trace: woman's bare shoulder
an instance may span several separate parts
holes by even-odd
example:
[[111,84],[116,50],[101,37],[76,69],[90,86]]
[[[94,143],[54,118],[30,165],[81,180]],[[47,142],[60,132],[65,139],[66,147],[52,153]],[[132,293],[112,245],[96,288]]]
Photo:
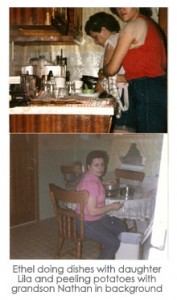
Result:
[[136,47],[141,45],[144,44],[145,39],[147,32],[147,23],[145,19],[141,18],[137,18],[136,20],[133,20],[127,23],[126,26],[122,29],[121,34],[127,34],[132,37],[134,38],[134,42],[131,47]]
[[122,28],[121,33],[124,32],[138,32],[136,31],[141,29],[142,31],[143,29],[146,30],[147,26],[147,21],[146,23],[145,19],[141,18],[138,18],[129,22]]

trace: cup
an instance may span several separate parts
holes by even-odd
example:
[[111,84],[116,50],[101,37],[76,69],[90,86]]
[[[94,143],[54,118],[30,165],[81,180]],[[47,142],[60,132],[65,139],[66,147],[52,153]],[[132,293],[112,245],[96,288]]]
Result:
[[57,88],[65,88],[65,84],[66,82],[65,77],[55,77],[55,81]]
[[82,94],[82,89],[75,89],[75,94]]
[[75,89],[76,90],[81,90],[83,85],[83,81],[79,80],[75,80],[73,81]]
[[67,90],[65,87],[62,87],[58,88],[58,97],[60,98],[64,97],[68,95]]

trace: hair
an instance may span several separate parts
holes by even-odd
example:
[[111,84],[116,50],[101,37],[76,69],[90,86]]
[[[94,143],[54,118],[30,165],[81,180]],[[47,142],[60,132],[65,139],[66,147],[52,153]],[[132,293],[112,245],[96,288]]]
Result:
[[87,35],[90,35],[91,32],[101,32],[102,27],[104,27],[108,30],[112,32],[115,31],[115,32],[119,32],[120,30],[120,26],[118,20],[112,15],[105,12],[99,12],[91,16],[90,17],[86,23],[85,26],[85,31]]
[[[145,16],[150,18],[151,16],[152,18],[152,9],[150,8],[144,7],[140,7],[139,10],[140,14],[144,15]],[[117,10],[116,12],[116,8],[110,8],[111,12],[114,14],[118,15]]]
[[102,158],[104,161],[106,167],[109,161],[109,157],[106,151],[100,150],[94,150],[90,152],[89,153],[87,156],[86,160],[86,164],[87,166],[92,164],[93,159],[98,158]]

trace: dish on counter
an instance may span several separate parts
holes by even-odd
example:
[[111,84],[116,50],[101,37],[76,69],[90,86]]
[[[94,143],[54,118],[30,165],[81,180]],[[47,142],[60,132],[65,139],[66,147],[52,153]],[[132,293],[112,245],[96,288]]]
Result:
[[79,93],[78,96],[87,97],[89,97],[98,98],[100,94],[97,92],[95,93]]

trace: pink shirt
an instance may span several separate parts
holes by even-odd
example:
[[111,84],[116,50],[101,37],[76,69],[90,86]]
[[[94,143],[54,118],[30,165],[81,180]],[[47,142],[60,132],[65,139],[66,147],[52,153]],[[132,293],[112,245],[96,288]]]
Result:
[[[87,171],[84,175],[81,180],[77,186],[77,190],[80,191],[80,190],[84,190],[88,191],[90,196],[93,196],[97,198],[97,207],[104,207],[105,205],[106,192],[101,180],[96,176],[91,173],[92,172]],[[98,219],[102,218],[102,215],[99,215],[91,216],[88,211],[86,205],[84,212],[84,214],[85,220],[92,221],[98,220]],[[76,211],[79,213],[79,207],[77,207]]]

